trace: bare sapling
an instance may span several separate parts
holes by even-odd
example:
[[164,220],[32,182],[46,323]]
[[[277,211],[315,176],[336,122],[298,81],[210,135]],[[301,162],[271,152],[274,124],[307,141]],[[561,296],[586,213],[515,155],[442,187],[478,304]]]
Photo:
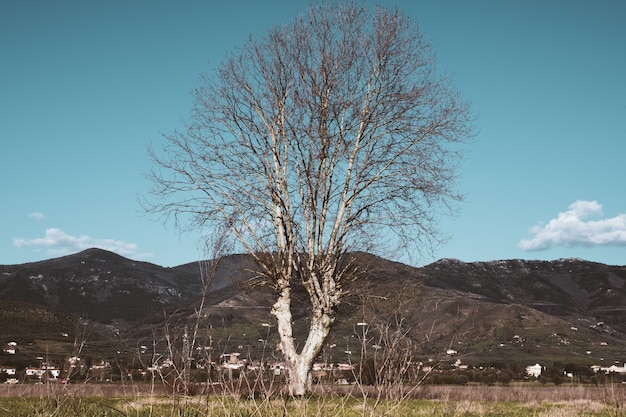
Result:
[[164,346],[160,343],[156,334],[153,338],[152,359],[148,369],[152,369],[153,381],[156,375],[164,385],[170,388],[173,394],[186,396],[201,393],[200,385],[194,380],[200,370],[205,371],[204,382],[210,381],[212,361],[212,341],[210,336],[201,339],[200,334],[205,324],[205,310],[211,284],[218,270],[222,256],[227,252],[227,241],[225,233],[218,233],[206,246],[207,259],[198,261],[201,286],[198,304],[194,309],[191,317],[185,315],[181,318],[177,317],[177,312],[165,316],[162,332]]

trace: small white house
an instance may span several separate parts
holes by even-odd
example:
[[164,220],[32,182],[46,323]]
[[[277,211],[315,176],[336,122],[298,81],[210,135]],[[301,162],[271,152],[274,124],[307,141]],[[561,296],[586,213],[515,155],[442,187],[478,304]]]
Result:
[[626,374],[626,363],[622,366],[612,365],[608,367],[596,366],[598,365],[591,366],[591,369],[595,371],[594,372],[598,373],[599,372],[603,372],[607,374],[612,373]]
[[540,377],[542,371],[542,367],[539,363],[534,365],[528,366],[526,367],[526,371],[527,375],[537,378]]
[[53,378],[56,379],[60,377],[60,369],[52,366],[44,366],[41,368],[34,368],[30,367],[25,369],[25,374],[29,377],[35,377],[41,379],[48,371],[48,375]]
[[3,349],[3,352],[7,354],[14,355],[16,354],[18,350],[18,346],[17,342],[12,341],[7,343]]
[[44,370],[37,368],[35,368],[29,367],[25,369],[25,372],[26,376],[31,377],[36,377],[41,378],[44,372]]
[[0,373],[5,373],[8,375],[16,375],[16,368],[10,367],[4,367],[0,366]]

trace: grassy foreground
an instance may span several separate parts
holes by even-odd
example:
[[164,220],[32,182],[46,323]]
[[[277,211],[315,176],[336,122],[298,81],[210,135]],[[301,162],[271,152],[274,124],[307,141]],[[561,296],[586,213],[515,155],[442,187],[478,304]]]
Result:
[[607,397],[595,399],[584,398],[561,400],[542,399],[540,394],[535,401],[531,392],[525,401],[511,401],[503,397],[496,401],[478,398],[474,399],[451,398],[427,399],[382,400],[357,398],[343,395],[323,395],[302,399],[279,397],[268,399],[254,399],[215,395],[194,397],[153,395],[113,397],[66,395],[69,393],[41,396],[0,397],[0,416],[31,417],[36,416],[83,417],[100,416],[151,417],[163,416],[180,417],[220,416],[228,417],[277,416],[312,417],[409,416],[520,417],[563,417],[567,416],[596,417],[626,417],[624,403]]

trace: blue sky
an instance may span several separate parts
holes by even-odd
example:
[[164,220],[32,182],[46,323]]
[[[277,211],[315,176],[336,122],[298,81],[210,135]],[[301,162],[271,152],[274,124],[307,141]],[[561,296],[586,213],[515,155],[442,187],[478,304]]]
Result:
[[[218,66],[224,55],[253,35],[289,21],[308,7],[309,1],[103,1],[5,1],[0,8],[0,183],[2,188],[0,226],[0,264],[14,264],[41,260],[97,246],[134,258],[170,267],[202,258],[200,234],[180,234],[175,227],[143,214],[137,199],[151,187],[142,174],[151,167],[145,149],[180,126],[192,106],[190,93],[209,64]],[[458,217],[441,221],[440,230],[451,238],[431,256],[411,261],[418,266],[444,257],[472,261],[520,258],[549,260],[571,256],[611,264],[626,265],[626,163],[626,1],[422,1],[408,0],[384,3],[398,7],[418,22],[426,38],[432,42],[440,71],[452,74],[458,89],[472,102],[478,133],[461,168],[460,189],[468,195]]]

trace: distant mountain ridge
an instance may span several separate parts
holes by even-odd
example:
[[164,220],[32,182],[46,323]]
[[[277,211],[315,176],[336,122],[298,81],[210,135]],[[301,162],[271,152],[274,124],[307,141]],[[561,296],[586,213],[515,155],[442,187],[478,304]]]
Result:
[[424,267],[425,284],[433,287],[452,288],[482,295],[495,302],[522,304],[546,313],[558,316],[574,316],[578,315],[597,317],[599,321],[610,323],[622,332],[626,334],[626,266],[611,266],[572,258],[549,261],[535,261],[515,260],[467,263],[456,260],[444,259]]
[[108,251],[96,249],[88,249],[80,253],[38,262],[7,266],[0,266],[0,298],[15,300],[44,305],[64,313],[105,322],[114,318],[131,319],[146,314],[149,310],[178,301],[193,294],[196,288],[194,277],[190,276],[183,267],[177,271],[148,263],[133,261]]
[[[354,254],[364,275],[358,283],[346,285],[347,294],[338,315],[328,344],[352,343],[356,323],[401,314],[410,334],[425,355],[453,346],[469,357],[490,358],[495,354],[516,355],[522,361],[540,356],[585,358],[591,352],[599,358],[626,359],[626,266],[612,266],[576,259],[548,261],[511,260],[467,263],[452,259],[443,259],[420,268],[413,267],[364,253]],[[201,283],[199,262],[168,268],[145,262],[134,261],[104,250],[90,249],[79,253],[39,262],[14,265],[0,265],[0,299],[40,305],[60,313],[104,324],[126,321],[136,334],[141,323],[152,320],[167,311],[175,311],[182,317],[191,317],[198,306]],[[242,284],[252,279],[253,261],[247,255],[231,255],[223,258],[211,284],[204,314],[210,320],[220,320],[224,326],[245,321],[250,329],[258,328],[260,321],[272,320],[269,311],[274,298],[271,288],[250,288]],[[307,305],[304,295],[294,306],[296,333],[306,331]],[[242,337],[231,339],[235,347],[249,342]],[[497,349],[516,349],[508,353]],[[366,293],[377,295],[373,298],[365,297]]]

